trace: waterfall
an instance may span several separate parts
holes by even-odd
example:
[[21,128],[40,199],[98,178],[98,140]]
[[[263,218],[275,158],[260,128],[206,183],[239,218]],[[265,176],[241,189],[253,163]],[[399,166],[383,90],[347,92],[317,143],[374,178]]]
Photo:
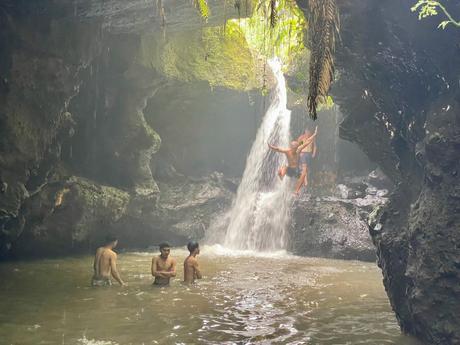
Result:
[[289,143],[290,112],[286,107],[287,100],[285,80],[281,68],[281,62],[277,59],[269,60],[269,65],[276,78],[276,86],[273,92],[270,106],[265,115],[259,128],[247,160],[241,183],[238,188],[236,197],[226,218],[230,220],[223,243],[226,248],[247,250],[266,251],[285,249],[285,233],[289,218],[289,208],[293,187],[289,177],[285,177],[283,181],[279,180],[277,173],[279,167],[287,162],[284,154],[271,151],[266,143],[271,143],[277,146],[288,147]]

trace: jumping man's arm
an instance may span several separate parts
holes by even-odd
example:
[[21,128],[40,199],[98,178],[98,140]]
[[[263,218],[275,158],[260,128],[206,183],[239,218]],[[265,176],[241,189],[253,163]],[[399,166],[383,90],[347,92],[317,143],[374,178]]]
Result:
[[280,148],[270,144],[267,145],[273,150],[281,153],[286,153],[288,150]]
[[304,143],[297,148],[297,153],[301,152],[303,149],[314,141],[318,133],[318,128],[316,127],[314,134],[307,139],[306,139]]
[[114,255],[112,255],[110,259],[111,271],[112,275],[117,282],[122,286],[126,285],[125,284],[121,278],[117,269],[117,265],[116,263],[117,257],[115,253]]

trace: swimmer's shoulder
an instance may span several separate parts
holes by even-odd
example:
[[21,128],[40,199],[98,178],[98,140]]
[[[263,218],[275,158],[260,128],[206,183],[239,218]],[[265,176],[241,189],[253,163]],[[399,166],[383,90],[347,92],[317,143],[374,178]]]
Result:
[[102,247],[98,247],[100,248],[97,248],[95,253],[96,257],[97,257],[101,256],[102,252],[103,254],[104,248]]
[[103,251],[101,253],[102,256],[111,258],[115,258],[115,259],[117,258],[117,254],[112,250],[107,248],[103,248]]
[[195,258],[191,256],[189,256],[184,260],[184,264],[194,263],[193,262],[193,261]]

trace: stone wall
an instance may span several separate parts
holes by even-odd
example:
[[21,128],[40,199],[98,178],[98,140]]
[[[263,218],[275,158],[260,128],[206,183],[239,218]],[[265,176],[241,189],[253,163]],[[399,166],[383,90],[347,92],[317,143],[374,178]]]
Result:
[[[460,31],[453,27],[438,31],[435,26],[443,19],[436,17],[421,21],[409,10],[413,2],[376,1],[338,1],[342,22],[341,37],[336,58],[339,76],[332,93],[345,116],[340,128],[341,137],[358,143],[369,156],[397,186],[387,205],[377,210],[370,221],[370,231],[377,249],[379,265],[382,269],[385,287],[402,329],[430,344],[460,344],[460,280],[459,223],[458,211],[460,128],[460,86],[457,79],[460,74]],[[450,2],[448,6],[456,18],[460,17],[460,7]]]
[[[154,157],[161,145],[161,138],[154,128],[157,109],[149,108],[150,120],[146,119],[144,111],[150,99],[165,85],[207,82],[239,94],[256,86],[247,82],[255,73],[247,45],[219,34],[224,18],[219,14],[223,2],[214,2],[211,19],[205,23],[193,5],[186,1],[162,4],[160,9],[153,2],[112,0],[103,2],[39,0],[35,2],[5,1],[0,8],[0,257],[42,256],[81,252],[93,248],[107,232],[118,233],[128,247],[149,246],[167,238],[176,243],[201,235],[204,227],[231,198],[231,193],[216,181],[224,177],[208,177],[193,181],[183,177],[162,182],[162,192],[153,176],[156,165]],[[189,206],[172,208],[166,198],[178,183],[188,198]],[[181,44],[194,36],[194,49],[186,50]],[[156,59],[158,52],[169,52],[167,58]],[[225,54],[206,58],[204,52]],[[214,71],[226,67],[217,80]],[[242,74],[236,77],[234,70],[240,70]],[[225,15],[228,19],[234,14],[230,11]]]

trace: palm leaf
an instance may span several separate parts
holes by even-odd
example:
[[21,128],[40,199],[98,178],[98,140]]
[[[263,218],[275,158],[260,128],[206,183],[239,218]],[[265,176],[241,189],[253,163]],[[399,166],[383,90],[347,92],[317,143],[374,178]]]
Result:
[[269,6],[270,12],[270,27],[273,28],[276,26],[277,19],[277,15],[276,0],[270,0],[270,8]]
[[334,78],[334,58],[336,39],[338,37],[340,24],[338,9],[335,0],[309,0],[309,48],[311,53],[310,68],[310,78],[307,102],[307,107],[311,118],[317,120],[317,105],[327,98],[329,90]]

